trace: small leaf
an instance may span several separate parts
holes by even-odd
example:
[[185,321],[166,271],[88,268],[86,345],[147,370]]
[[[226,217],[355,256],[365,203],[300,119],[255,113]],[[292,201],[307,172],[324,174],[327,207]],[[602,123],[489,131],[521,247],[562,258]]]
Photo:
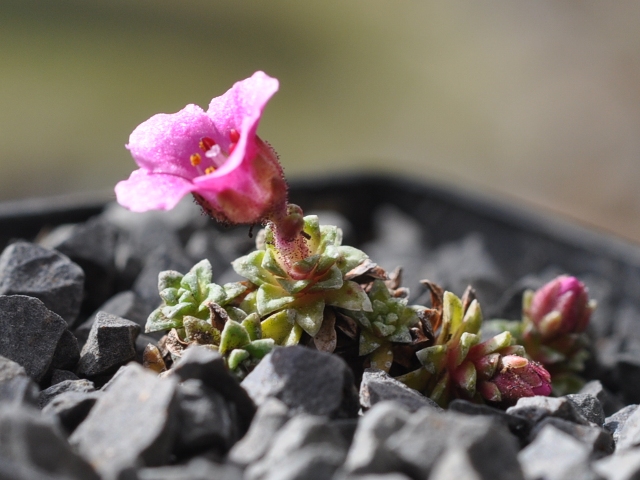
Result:
[[225,305],[230,302],[237,297],[247,291],[248,287],[244,284],[240,282],[229,282],[231,283],[226,283],[223,287],[226,297],[224,301]]
[[340,246],[342,239],[342,231],[338,227],[331,225],[321,225],[320,228],[320,232],[321,242],[327,246],[325,247],[334,246]]
[[337,344],[337,336],[335,327],[336,317],[333,309],[324,309],[324,316],[321,327],[313,339],[315,347],[320,351],[331,353],[333,353]]
[[395,378],[404,384],[409,387],[417,391],[422,392],[426,390],[431,374],[423,367],[398,377]]
[[220,353],[223,355],[232,350],[244,347],[250,343],[250,338],[245,328],[240,324],[232,320],[228,320],[225,324],[223,331],[221,333],[221,337],[219,349]]
[[478,334],[482,325],[483,318],[481,309],[478,302],[475,298],[469,306],[464,316],[463,320],[464,330],[467,332],[474,334]]
[[266,249],[261,263],[261,267],[266,270],[275,275],[281,277],[287,277],[287,274],[281,266],[275,257],[274,252],[270,249]]
[[170,287],[164,289],[159,292],[159,295],[164,302],[169,305],[173,305],[178,303],[179,294],[178,296],[179,289]]
[[243,322],[247,316],[247,315],[242,309],[235,307],[225,307],[224,310],[226,311],[229,318],[237,322]]
[[294,346],[299,344],[303,331],[303,329],[295,322],[293,326],[289,335],[285,341],[284,340],[283,346]]
[[438,373],[442,369],[446,357],[447,349],[446,345],[436,345],[422,349],[416,352],[416,356],[422,365],[432,374]]
[[257,304],[256,300],[257,296],[257,289],[248,293],[243,299],[239,306],[244,312],[250,313],[257,312]]
[[360,250],[350,246],[339,246],[338,249],[341,255],[340,259],[337,261],[337,265],[344,274],[355,268],[370,257]]
[[475,394],[477,377],[475,367],[472,362],[466,361],[454,370],[451,376],[456,385],[467,393],[468,397],[471,398]]
[[[161,308],[163,315],[168,318],[172,319],[186,315],[195,315],[196,311],[195,306],[191,303],[178,303],[177,305],[171,306],[166,306]],[[181,317],[179,320],[181,324]]]
[[258,250],[250,253],[233,261],[232,264],[233,269],[240,275],[258,286],[269,281],[272,277],[268,272],[263,270],[261,264],[266,251]]
[[325,299],[326,303],[329,305],[350,310],[361,310],[369,312],[373,310],[369,298],[360,285],[352,281],[346,281],[340,289],[327,292]]
[[272,285],[264,284],[258,289],[257,294],[256,301],[258,312],[261,316],[268,315],[268,314],[281,309],[291,304],[296,299],[292,296],[289,296],[282,288]]
[[293,295],[300,292],[305,288],[311,283],[311,279],[299,280],[293,280],[282,278],[277,278],[278,283],[288,294]]
[[228,368],[233,371],[237,369],[243,361],[244,361],[251,357],[249,352],[243,349],[233,349],[229,355],[228,360],[227,358]]
[[162,309],[158,308],[151,313],[148,318],[145,327],[145,333],[149,333],[154,332],[168,330],[181,326],[181,322],[179,320],[168,318],[162,314]]
[[198,303],[194,295],[191,291],[182,289],[180,291],[179,289],[180,295],[180,296],[178,300],[178,303],[186,303],[193,304],[194,306]]
[[221,304],[225,302],[227,296],[224,288],[219,285],[215,283],[211,283],[206,286],[206,288],[203,301],[201,303],[206,309],[206,304],[210,302]]
[[199,290],[198,279],[196,273],[192,270],[185,274],[180,283],[180,287],[190,292],[194,296],[199,294]]
[[449,325],[449,333],[456,335],[462,322],[463,317],[462,302],[454,293],[447,291],[444,293],[443,304],[443,322],[445,325]]
[[324,249],[316,268],[316,272],[323,273],[335,264],[341,258],[341,254],[337,246],[330,245]]
[[190,316],[186,316],[183,321],[186,337],[189,342],[194,342],[201,345],[208,344],[220,344],[220,332],[214,329],[210,323],[205,320],[203,320]]
[[307,275],[311,273],[318,263],[320,259],[320,255],[314,254],[296,262],[292,266],[292,270],[300,275]]
[[258,340],[262,338],[262,332],[260,318],[257,313],[252,313],[243,320],[241,324],[246,330],[248,334],[251,341]]
[[285,345],[287,340],[290,336],[295,324],[295,311],[291,309],[284,309],[268,317],[263,321],[261,323],[262,334],[263,338],[271,338],[279,345]]
[[470,349],[470,354],[474,359],[497,351],[511,345],[513,337],[510,332],[504,331],[488,340],[475,346]]
[[325,302],[322,300],[318,300],[308,305],[300,306],[296,306],[295,310],[296,312],[296,323],[301,326],[303,330],[307,332],[312,338],[316,335],[322,325],[324,314]]
[[303,229],[305,233],[309,236],[307,243],[311,251],[313,252],[317,251],[321,241],[321,235],[318,216],[316,215],[309,215],[304,217],[304,225]]
[[461,334],[454,361],[454,365],[457,366],[459,365],[466,359],[470,349],[479,342],[479,336],[469,333],[465,332]]
[[369,332],[365,330],[360,332],[359,343],[359,356],[366,355],[374,351],[382,345],[382,340]]
[[376,368],[384,371],[388,373],[393,363],[393,352],[390,344],[386,343],[376,349],[371,355],[370,360],[371,364],[371,368]]
[[253,341],[248,345],[244,348],[248,351],[253,358],[257,359],[261,359],[273,350],[275,343],[273,339],[269,338],[265,339],[261,339]]
[[407,325],[401,325],[396,331],[393,335],[389,336],[388,340],[392,342],[399,343],[411,343],[412,339],[411,334]]
[[448,396],[447,387],[449,383],[449,374],[446,372],[433,389],[431,393],[430,398],[444,408],[448,402]]
[[343,274],[337,266],[333,265],[329,270],[322,278],[322,279],[313,285],[309,290],[309,292],[315,292],[324,290],[329,289],[338,289],[342,287],[343,283]]
[[207,285],[209,285],[212,281],[212,267],[208,259],[204,259],[192,267],[191,271],[195,274],[197,281],[198,289],[193,293],[196,293],[200,299],[205,298]]
[[158,289],[159,291],[163,290],[167,288],[179,288],[183,275],[179,272],[171,270],[159,272],[158,279]]

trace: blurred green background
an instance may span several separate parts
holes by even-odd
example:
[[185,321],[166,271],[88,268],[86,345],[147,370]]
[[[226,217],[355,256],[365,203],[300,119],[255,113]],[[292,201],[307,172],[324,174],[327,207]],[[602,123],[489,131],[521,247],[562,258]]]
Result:
[[118,180],[126,178],[135,166],[124,147],[133,128],[157,112],[175,112],[190,102],[206,107],[210,99],[260,69],[280,79],[281,88],[267,108],[259,133],[279,151],[287,176],[296,177],[339,171],[385,171],[426,179],[556,211],[640,242],[640,2],[474,0],[366,0],[309,2],[290,0],[247,1],[235,0],[1,0],[0,15],[0,200],[61,193],[111,189]]

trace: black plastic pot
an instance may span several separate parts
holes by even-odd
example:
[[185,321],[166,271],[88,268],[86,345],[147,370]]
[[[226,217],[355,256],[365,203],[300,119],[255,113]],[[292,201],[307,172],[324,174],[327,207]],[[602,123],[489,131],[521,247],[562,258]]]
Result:
[[[354,226],[355,243],[360,244],[374,237],[373,214],[380,206],[388,204],[396,207],[418,221],[423,228],[424,238],[430,248],[435,248],[444,243],[459,239],[473,231],[482,235],[493,258],[513,281],[528,273],[540,271],[551,265],[576,275],[594,274],[610,283],[614,291],[615,303],[630,302],[635,306],[640,306],[640,247],[609,235],[586,228],[552,216],[427,183],[420,183],[403,178],[378,175],[350,175],[345,176],[293,181],[290,190],[290,201],[301,205],[306,210],[334,210],[345,216]],[[107,202],[115,199],[114,195],[102,192],[94,195],[87,194],[23,200],[0,203],[0,246],[4,247],[11,238],[34,238],[43,228],[82,221],[101,212]]]

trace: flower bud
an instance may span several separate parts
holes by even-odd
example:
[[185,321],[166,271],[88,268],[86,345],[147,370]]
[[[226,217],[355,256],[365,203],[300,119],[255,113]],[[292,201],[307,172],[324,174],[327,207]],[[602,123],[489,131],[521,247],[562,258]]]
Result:
[[583,283],[576,278],[571,276],[562,275],[543,286],[534,293],[529,307],[525,309],[525,313],[536,326],[544,338],[548,338],[570,333],[581,333],[586,329],[592,312],[595,307],[595,302],[590,302],[588,296],[588,290]]
[[[515,403],[519,398],[539,395],[544,396],[548,396],[551,392],[551,378],[549,373],[541,364],[516,355],[507,355],[502,358],[499,367],[494,375],[489,382],[484,382],[493,385],[482,385],[479,389],[481,395],[485,393],[491,396],[486,400],[497,401],[510,404]],[[499,399],[496,395],[496,388],[499,393]]]

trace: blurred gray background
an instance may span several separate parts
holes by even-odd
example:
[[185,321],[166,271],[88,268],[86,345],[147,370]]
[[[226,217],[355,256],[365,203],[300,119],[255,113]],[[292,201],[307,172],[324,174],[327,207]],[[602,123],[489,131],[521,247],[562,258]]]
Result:
[[291,0],[246,1],[236,0],[1,0],[0,15],[0,200],[61,193],[111,190],[116,181],[126,178],[135,166],[124,146],[132,129],[157,112],[175,112],[191,102],[206,107],[210,99],[259,69],[279,78],[282,87],[267,108],[258,134],[277,149],[288,177],[347,171],[383,171],[431,180],[513,202],[554,211],[640,242],[640,2],[474,0],[325,0],[318,2]]

